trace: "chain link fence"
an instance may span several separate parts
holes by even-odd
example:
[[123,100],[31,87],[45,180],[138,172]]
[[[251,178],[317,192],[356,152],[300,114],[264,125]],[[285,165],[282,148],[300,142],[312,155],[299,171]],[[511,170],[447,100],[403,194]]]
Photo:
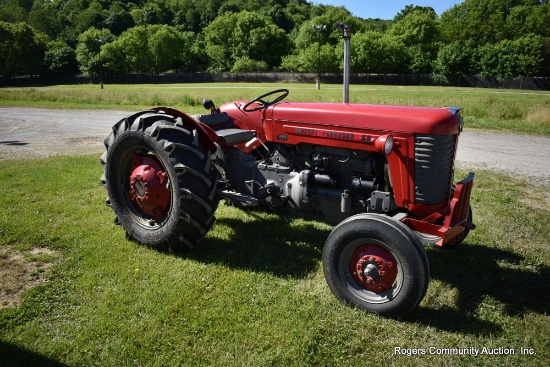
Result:
[[[492,88],[531,90],[550,90],[550,78],[534,77],[516,77],[516,78],[474,75],[456,75],[451,77],[429,74],[350,74],[350,83],[357,85],[388,85],[411,86],[446,86]],[[160,84],[185,83],[236,82],[262,83],[266,82],[277,83],[316,83],[317,73],[256,72],[242,73],[202,73],[173,73],[154,75],[146,74],[105,75],[102,79],[105,84]],[[75,76],[30,76],[0,79],[0,86],[7,87],[32,87],[56,85],[89,84],[99,84],[100,80],[98,76],[73,75]],[[328,84],[343,84],[343,74],[321,74],[321,83]]]

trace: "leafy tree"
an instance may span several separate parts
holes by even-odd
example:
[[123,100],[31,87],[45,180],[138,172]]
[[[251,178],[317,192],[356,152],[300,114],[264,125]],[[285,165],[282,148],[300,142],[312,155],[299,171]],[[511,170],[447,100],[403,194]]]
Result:
[[180,70],[187,71],[203,71],[207,69],[209,60],[208,56],[205,50],[206,49],[205,42],[203,34],[195,34],[191,32],[184,32],[191,37],[186,42],[186,47],[189,52],[189,59],[187,64],[180,66]]
[[504,62],[504,66],[506,69],[506,75],[519,76],[539,76],[542,67],[543,55],[542,37],[538,36],[530,35],[528,36],[519,38],[510,42],[505,50],[508,56]]
[[50,73],[58,75],[72,75],[78,73],[78,64],[76,58],[76,52],[63,41],[57,41],[48,43],[48,49],[45,54],[45,65]]
[[367,31],[367,32],[355,34],[353,37],[353,46],[351,49],[351,57],[352,71],[354,72],[367,73],[380,72],[381,68],[381,64],[383,49],[382,51],[383,46],[380,40],[384,34],[377,31]]
[[18,0],[4,0],[0,2],[0,21],[8,22],[13,23],[22,22],[26,21],[28,12],[31,8],[27,9],[23,6],[22,6]]
[[133,12],[134,20],[136,25],[159,24],[168,24],[172,22],[173,16],[169,10],[161,3],[152,2],[148,2],[138,11]]
[[280,4],[276,4],[273,6],[266,6],[262,8],[258,14],[270,17],[274,24],[278,27],[282,29],[287,33],[291,32],[295,25],[294,19],[291,16]]
[[[281,65],[281,68],[286,70],[304,72],[316,72],[318,68],[319,48],[321,52],[321,59],[320,72],[337,72],[343,70],[343,50],[342,31],[335,28],[335,22],[341,22],[351,27],[354,33],[363,31],[363,22],[358,18],[353,17],[344,7],[322,6],[318,6],[311,9],[312,14],[321,13],[308,20],[304,21],[297,32],[294,38],[294,54],[285,56]],[[355,39],[352,42],[352,51],[355,46]]]
[[430,45],[438,41],[440,32],[437,15],[432,7],[413,7],[409,4],[395,19],[388,32],[389,35],[399,38],[405,46],[422,45]]
[[219,10],[224,0],[167,0],[169,1],[166,5],[168,8],[174,15],[172,24],[185,31],[192,31],[198,34],[202,32],[204,28],[210,24],[219,14]]
[[126,10],[124,5],[116,1],[111,7],[108,12],[108,14],[103,22],[104,26],[108,28],[113,35],[119,36],[123,32],[135,25],[134,21],[130,13]]
[[353,36],[353,46],[351,49],[351,58],[352,70],[355,72],[378,73],[397,73],[401,71],[405,64],[406,60],[406,49],[400,39],[396,37],[374,31],[368,31],[366,32],[357,34]]
[[234,13],[229,13],[218,17],[207,26],[204,31],[206,47],[206,51],[211,61],[210,65],[210,69],[218,71],[226,71],[231,69],[232,61],[232,54],[228,44],[232,41],[234,30],[238,16]]
[[508,0],[465,0],[465,1],[444,12],[441,16],[441,33],[443,42],[451,42],[457,40],[461,41],[472,40],[478,44],[495,43],[500,41],[506,39],[506,18],[515,2]]
[[97,29],[93,26],[78,37],[79,42],[76,48],[76,56],[81,72],[87,75],[99,75],[103,70],[104,60],[101,59],[101,51],[104,46],[105,45],[113,41],[115,38],[108,29]]
[[90,1],[84,2],[81,0],[65,0],[57,6],[58,8],[63,15],[66,16],[70,23],[74,26],[74,22],[78,14],[85,10],[90,5]]
[[[152,70],[149,71],[157,74],[161,72],[167,71],[185,63],[189,58],[189,53],[186,47],[186,40],[183,33],[179,32],[173,27],[165,25],[157,26],[148,27],[148,41],[147,46],[152,57]],[[183,60],[184,53],[187,60]]]
[[543,47],[542,38],[538,36],[527,36],[513,40],[505,40],[497,44],[487,44],[477,49],[477,54],[476,56],[480,73],[484,75],[496,75],[509,77],[524,76],[535,76],[539,74],[542,68],[543,56]]
[[334,47],[328,44],[322,45],[319,50],[318,43],[313,43],[306,48],[295,55],[288,55],[283,57],[280,68],[292,72],[317,72],[319,67],[320,73],[332,73],[340,71],[343,69],[342,63],[343,57],[343,45],[341,45]]
[[48,38],[45,34],[36,31],[26,23],[14,23],[0,22],[0,76],[22,75],[27,74],[35,75],[40,74],[43,70],[43,62]]
[[[434,72],[443,75],[466,72],[497,73],[501,75],[550,75],[550,0],[466,0],[445,12],[439,18],[431,7],[408,5],[391,20],[369,19],[364,20],[353,16],[343,7],[316,5],[306,0],[265,0],[258,2],[247,0],[134,0],[130,2],[119,0],[0,0],[0,20],[15,24],[26,22],[37,37],[63,40],[65,46],[44,46],[32,54],[33,67],[18,68],[7,61],[15,51],[11,50],[0,56],[0,69],[15,73],[38,73],[43,63],[52,73],[68,70],[74,47],[83,71],[95,75],[101,70],[116,72],[162,72],[170,69],[199,71],[204,70],[247,70],[280,68],[295,71],[317,72],[318,50],[322,50],[321,70],[326,73],[342,70],[342,32],[334,28],[334,22],[343,22],[354,29],[351,45],[352,72]],[[101,52],[79,38],[92,27],[98,32],[105,29],[109,39],[96,35],[91,39],[102,39]],[[15,36],[4,25],[0,43],[6,45]],[[170,28],[148,28],[152,25],[164,25]],[[318,31],[312,26],[325,25],[325,29]],[[36,40],[28,44],[31,49],[36,46]],[[529,35],[540,36],[535,41]],[[525,43],[532,40],[531,48]],[[37,55],[45,59],[37,61]],[[115,41],[116,36],[123,39]]]
[[201,17],[200,13],[193,8],[189,8],[177,11],[174,16],[173,24],[183,31],[192,31],[198,33],[202,30],[201,23]]
[[432,66],[433,62],[436,58],[437,54],[437,44],[432,44],[426,45],[418,44],[406,48],[406,64],[404,68],[399,72],[422,73],[432,73]]
[[321,42],[330,44],[334,46],[342,43],[342,31],[335,28],[335,23],[340,22],[345,24],[352,28],[354,34],[363,31],[363,22],[357,18],[352,16],[344,7],[334,7],[330,6],[326,8],[326,12],[319,16],[314,17],[310,20],[303,23],[295,40],[295,45],[298,50],[306,48],[313,43],[318,42],[319,34],[315,27],[315,26],[322,25],[326,26],[321,32]]
[[265,16],[260,16],[256,13],[245,11],[238,14],[238,19],[230,43],[230,47],[232,50],[232,59],[236,60],[243,57],[248,57],[254,60],[266,62],[269,68],[280,65],[281,57],[290,51],[290,42],[284,30],[276,26],[271,19]]
[[118,69],[122,66],[128,72],[146,73],[150,72],[154,69],[153,60],[153,56],[148,46],[149,37],[148,26],[136,26],[123,33],[117,40],[110,44],[105,46],[105,55],[107,64],[112,65]]
[[288,53],[290,49],[290,41],[284,30],[276,26],[270,18],[247,11],[236,13],[229,13],[219,16],[204,30],[206,45],[206,51],[212,62],[210,68],[214,70],[224,71],[231,70],[234,63],[237,59],[247,57],[252,60],[263,61],[271,68],[278,66],[281,61],[282,56]]
[[195,53],[196,47],[195,35],[191,32],[180,32],[175,27],[166,25],[147,25],[145,26],[137,26],[125,32],[118,39],[102,47],[103,58],[107,69],[113,72],[159,73],[174,69],[193,69],[192,63],[196,63],[197,58]]
[[404,68],[400,72],[424,73],[431,72],[431,65],[437,54],[438,44],[440,37],[439,21],[433,8],[408,5],[395,18],[387,33],[389,36],[397,38],[406,48],[406,57],[407,61]]
[[282,57],[281,64],[279,68],[282,70],[287,71],[293,73],[306,71],[306,69],[302,63],[302,60],[299,54],[290,54]]
[[541,55],[543,60],[541,66],[541,71],[540,75],[543,76],[550,76],[550,38],[543,38],[541,41],[542,51],[542,55]]
[[393,20],[394,22],[398,22],[403,20],[408,16],[411,14],[416,13],[423,13],[433,15],[437,15],[432,7],[427,7],[410,5],[406,5],[404,9],[402,10],[397,14],[396,15]]
[[311,10],[311,5],[304,0],[290,0],[284,9],[284,10],[287,15],[287,17],[291,20],[294,25],[294,30],[302,25],[304,21],[310,18]]
[[506,20],[507,33],[510,39],[514,39],[522,37],[529,34],[534,34],[546,37],[550,37],[550,4],[541,3],[537,1],[538,5],[529,5],[517,6],[511,9],[510,13]]
[[[133,66],[127,60],[130,56],[127,52],[128,47],[122,47],[124,42],[120,39],[124,39],[122,35],[114,41],[106,44],[101,48],[102,58],[102,65],[106,73],[119,74],[125,74],[137,71],[133,70]],[[135,28],[135,27],[128,31],[129,32]]]
[[35,30],[40,31],[48,35],[52,39],[56,39],[57,37],[62,31],[64,27],[63,22],[63,16],[58,13],[53,3],[48,2],[35,6],[29,13],[27,19],[28,22]]
[[365,20],[364,24],[365,30],[375,31],[383,33],[387,31],[390,27],[393,22],[392,20],[385,20],[377,18],[376,19],[370,18],[369,18]]
[[238,58],[235,62],[230,72],[242,72],[263,71],[268,71],[268,64],[264,61],[251,60],[248,56],[243,56],[245,57]]
[[451,43],[443,45],[438,52],[437,57],[433,64],[434,73],[441,75],[448,76],[459,74],[466,74],[476,72],[473,58],[475,54],[476,46],[473,41],[469,40],[470,41],[455,41]]
[[221,6],[218,11],[218,16],[220,16],[229,13],[238,13],[243,10],[242,4],[237,3],[239,2],[233,1],[225,1]]
[[103,14],[103,6],[99,1],[95,0],[90,4],[90,6],[76,15],[74,22],[74,28],[79,34],[83,32],[92,27],[96,28],[101,29],[103,24],[104,19]]

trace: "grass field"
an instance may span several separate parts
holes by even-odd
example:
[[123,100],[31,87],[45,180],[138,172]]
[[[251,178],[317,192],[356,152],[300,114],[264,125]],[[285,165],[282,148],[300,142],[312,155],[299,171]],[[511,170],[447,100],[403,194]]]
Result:
[[[287,88],[291,91],[287,101],[342,102],[342,87],[337,85],[322,85],[320,90],[309,84],[262,83],[254,84],[223,83],[211,84],[198,83],[193,84],[141,85],[108,85],[102,90],[96,85],[61,86],[37,88],[8,88],[0,89],[0,106],[21,106],[51,108],[92,109],[118,109],[128,111],[134,111],[160,105],[175,107],[191,114],[204,113],[201,103],[204,98],[210,98],[218,104],[240,99],[248,100],[277,88]],[[435,107],[448,106],[463,107],[466,126],[476,128],[506,130],[533,134],[550,135],[550,91],[530,91],[483,89],[448,87],[409,87],[365,85],[353,85],[350,90],[350,103],[361,103],[431,106]]]
[[[158,252],[126,240],[122,229],[113,224],[113,213],[104,203],[106,192],[100,184],[99,155],[0,162],[0,202],[0,293],[5,303],[0,303],[0,366],[423,366],[550,366],[550,321],[548,317],[550,286],[550,203],[547,189],[487,171],[477,171],[472,203],[476,227],[463,244],[453,250],[427,249],[432,280],[426,296],[418,308],[401,320],[386,319],[344,306],[335,299],[325,283],[321,265],[321,249],[332,227],[319,221],[282,216],[275,213],[249,212],[220,204],[212,231],[195,250],[179,254]],[[24,92],[0,89],[0,105],[53,107],[137,109],[150,103],[122,104],[90,102],[22,102]],[[216,101],[257,96],[275,86],[208,90],[204,84],[204,92],[168,91],[169,96],[186,94],[196,101],[208,96]],[[38,89],[27,94],[75,95],[75,100],[102,93],[87,86]],[[395,103],[400,92],[406,105],[410,94],[381,88],[367,102]],[[296,91],[311,99],[339,98],[341,90],[302,90]],[[427,93],[422,104],[444,105],[445,96],[435,88]],[[527,104],[545,106],[550,96],[522,96]],[[124,93],[118,85],[120,95],[147,95],[147,86],[138,86]],[[457,348],[480,354],[454,354]],[[509,103],[515,103],[516,95],[507,95]],[[495,91],[494,99],[500,101],[500,91]],[[159,93],[167,87],[150,88]],[[472,97],[464,91],[464,102]],[[13,92],[20,97],[4,97]],[[539,125],[538,133],[547,134]]]
[[[510,366],[548,365],[550,360],[550,322],[547,315],[550,262],[548,204],[523,199],[544,196],[543,190],[487,172],[478,172],[473,204],[477,227],[462,246],[450,251],[427,249],[431,265],[431,285],[421,306],[402,321],[389,320],[346,307],[336,302],[325,283],[320,265],[321,249],[331,227],[323,223],[269,213],[249,212],[221,205],[216,224],[202,244],[191,252],[175,255],[158,252],[126,240],[123,231],[112,223],[113,215],[103,202],[106,193],[99,183],[101,171],[97,156],[0,162],[2,212],[0,216],[1,247],[5,250],[3,261],[8,264],[8,254],[19,254],[35,267],[23,275],[39,284],[24,294],[23,304],[0,311],[0,354],[7,364],[17,366],[34,359],[41,365],[60,363],[72,366],[168,366],[347,366],[357,364],[443,366],[449,365]],[[394,347],[413,348],[509,348],[516,355],[431,355],[407,356],[394,354]],[[532,348],[536,355],[520,354],[521,348]],[[37,249],[49,249],[37,255]]]

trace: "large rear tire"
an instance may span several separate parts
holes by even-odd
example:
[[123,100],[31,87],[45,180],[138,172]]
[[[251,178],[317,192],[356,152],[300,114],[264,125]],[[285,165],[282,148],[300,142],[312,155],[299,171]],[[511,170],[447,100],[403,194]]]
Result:
[[347,304],[384,316],[399,317],[409,312],[419,304],[425,295],[429,281],[429,267],[426,252],[418,239],[408,227],[398,221],[384,215],[370,214],[361,214],[346,219],[337,226],[328,237],[323,252],[323,265],[325,277],[331,290],[337,298]]
[[128,238],[143,244],[163,250],[172,249],[191,248],[203,239],[215,220],[214,213],[220,200],[216,193],[218,174],[211,164],[211,152],[201,145],[197,135],[177,123],[172,116],[151,111],[142,111],[123,119],[113,126],[113,132],[104,140],[106,150],[100,159],[105,171],[102,180],[108,194],[107,202],[116,215],[115,221],[125,229]]

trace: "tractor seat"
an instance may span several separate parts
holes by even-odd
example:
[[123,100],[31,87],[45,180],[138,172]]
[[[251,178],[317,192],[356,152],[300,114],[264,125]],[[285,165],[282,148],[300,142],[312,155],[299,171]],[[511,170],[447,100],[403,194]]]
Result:
[[230,123],[230,119],[228,114],[224,112],[220,113],[210,114],[205,114],[198,116],[198,120],[213,128],[217,127],[221,125],[228,124]]
[[232,128],[230,129],[225,129],[217,130],[216,133],[222,140],[226,145],[232,145],[247,142],[256,136],[256,132],[251,130],[244,130]]

